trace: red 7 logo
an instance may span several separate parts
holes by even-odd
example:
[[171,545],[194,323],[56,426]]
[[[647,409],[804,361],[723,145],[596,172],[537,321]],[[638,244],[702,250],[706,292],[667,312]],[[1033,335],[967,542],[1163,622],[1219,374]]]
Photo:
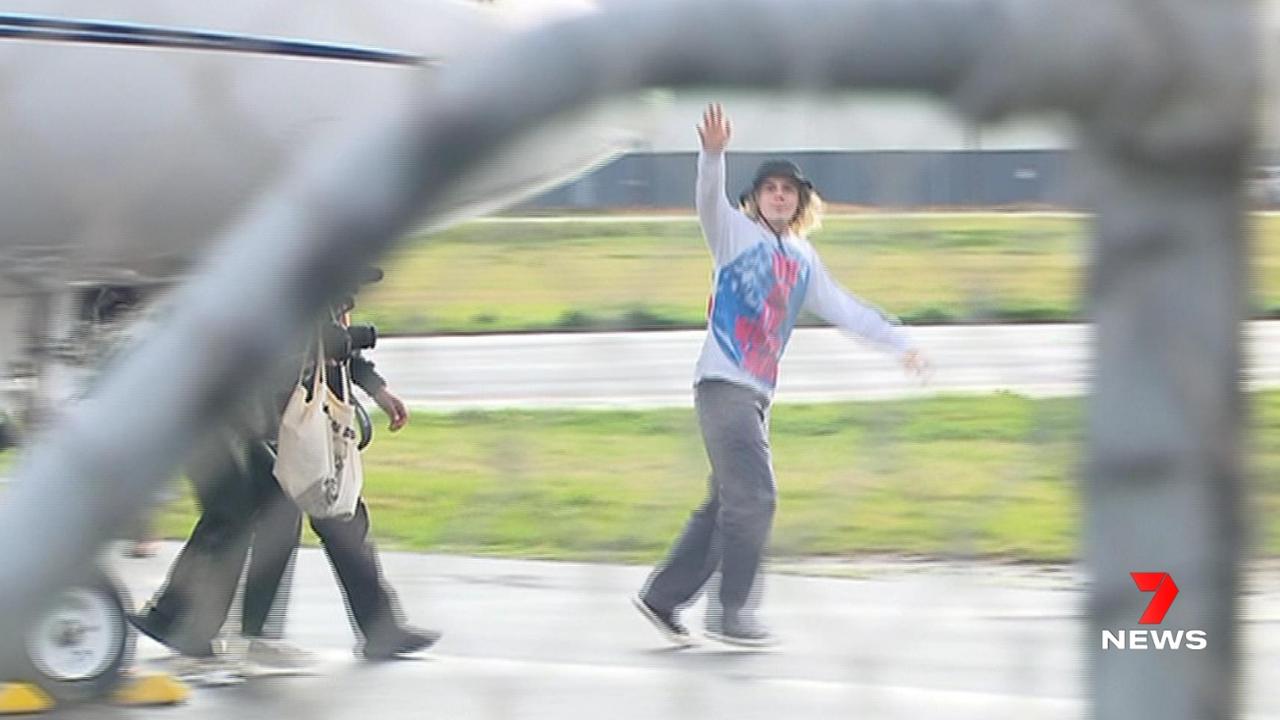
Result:
[[1144,592],[1154,592],[1155,594],[1139,620],[1139,624],[1158,624],[1162,622],[1177,595],[1179,590],[1171,576],[1167,573],[1159,572],[1131,572],[1131,576],[1139,589]]

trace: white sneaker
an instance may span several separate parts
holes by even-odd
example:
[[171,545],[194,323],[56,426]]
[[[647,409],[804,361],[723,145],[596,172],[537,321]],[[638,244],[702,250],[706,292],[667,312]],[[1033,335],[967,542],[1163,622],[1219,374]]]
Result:
[[259,674],[305,674],[313,672],[320,661],[315,654],[285,641],[261,638],[251,638],[248,643],[245,660],[255,670],[259,670]]
[[194,657],[175,655],[166,664],[165,670],[180,680],[195,687],[221,687],[240,684],[245,681],[244,663],[217,656],[205,657]]
[[750,648],[766,648],[775,646],[778,642],[774,635],[764,626],[753,619],[746,617],[725,616],[709,623],[704,632],[705,636],[714,640],[731,645]]

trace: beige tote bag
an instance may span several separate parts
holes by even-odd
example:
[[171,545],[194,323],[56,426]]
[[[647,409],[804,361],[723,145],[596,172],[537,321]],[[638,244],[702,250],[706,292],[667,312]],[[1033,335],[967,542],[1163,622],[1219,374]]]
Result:
[[344,366],[335,369],[342,374],[345,400],[337,397],[327,383],[327,369],[321,344],[316,355],[316,366],[310,389],[300,381],[295,387],[282,416],[278,439],[278,453],[273,471],[281,487],[305,513],[316,518],[346,518],[353,515],[362,489],[363,477],[361,459],[357,448],[358,436],[349,375]]

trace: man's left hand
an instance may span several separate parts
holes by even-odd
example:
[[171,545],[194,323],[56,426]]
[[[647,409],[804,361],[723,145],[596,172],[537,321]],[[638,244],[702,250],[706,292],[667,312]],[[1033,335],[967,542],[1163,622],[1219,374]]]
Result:
[[374,394],[373,398],[377,404],[390,418],[389,430],[395,432],[401,429],[408,423],[409,413],[405,405],[399,398],[383,387]]

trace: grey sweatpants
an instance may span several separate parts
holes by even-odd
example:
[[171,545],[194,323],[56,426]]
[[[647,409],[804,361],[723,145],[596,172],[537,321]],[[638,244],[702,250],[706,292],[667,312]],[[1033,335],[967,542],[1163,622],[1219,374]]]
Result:
[[675,610],[694,599],[716,570],[720,570],[719,608],[713,603],[709,619],[719,610],[731,615],[740,612],[752,597],[776,507],[776,490],[769,443],[770,400],[752,388],[720,380],[703,380],[695,386],[695,406],[711,469],[708,497],[692,515],[674,547],[650,577],[641,596],[653,608],[663,611]]

